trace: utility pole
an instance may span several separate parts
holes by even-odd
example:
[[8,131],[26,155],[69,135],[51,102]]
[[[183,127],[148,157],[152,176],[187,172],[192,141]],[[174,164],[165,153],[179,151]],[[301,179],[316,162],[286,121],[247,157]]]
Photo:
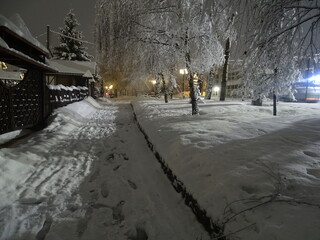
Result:
[[[277,114],[277,104],[276,106],[277,102],[277,98],[275,88],[273,91],[273,116],[276,116]],[[274,70],[274,85],[276,80],[277,82],[277,76],[278,70],[276,67]]]
[[46,34],[47,38],[46,39],[46,45],[49,52],[52,57],[53,55],[50,49],[50,27],[51,26],[47,25],[47,29]]

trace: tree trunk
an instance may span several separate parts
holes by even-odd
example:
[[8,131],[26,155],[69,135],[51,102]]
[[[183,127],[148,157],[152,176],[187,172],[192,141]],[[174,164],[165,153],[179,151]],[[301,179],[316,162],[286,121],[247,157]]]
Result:
[[186,49],[185,56],[186,66],[189,76],[189,82],[190,94],[190,98],[192,106],[192,115],[198,115],[199,113],[199,108],[198,106],[196,93],[194,85],[193,73],[191,70],[191,61],[189,45],[189,40],[188,29],[186,30],[185,41],[185,51]]
[[190,71],[189,76],[189,82],[190,92],[190,96],[192,107],[192,115],[198,115],[199,113],[199,109],[197,101],[196,92],[196,90],[194,84],[193,74]]
[[192,115],[197,115],[199,114],[199,110],[197,101],[196,90],[194,84],[194,80],[193,73],[191,71],[190,65],[191,61],[190,58],[190,54],[188,53],[186,53],[186,67],[188,71],[189,75],[189,81],[190,95],[190,99],[192,106]]
[[161,80],[159,72],[156,76],[155,92],[156,95],[159,99],[161,95]]
[[229,37],[226,42],[225,49],[225,61],[223,69],[222,79],[221,84],[221,88],[220,101],[225,101],[226,93],[227,81],[228,71],[229,59],[230,53],[230,49],[231,43]]
[[191,72],[190,63],[190,54],[187,53],[186,56],[187,64],[186,68],[187,67],[189,75],[189,81],[190,95],[190,99],[192,107],[192,115],[198,115],[199,113],[199,109],[197,100],[196,91],[193,80],[193,73]]
[[201,74],[199,74],[198,78],[198,82],[200,94],[200,96],[202,96],[203,88],[204,76],[202,72]]
[[162,88],[163,94],[164,92],[164,97],[165,103],[168,103],[168,95],[165,81],[164,76],[162,73],[159,73],[160,78],[162,82],[163,87]]
[[212,90],[214,86],[214,68],[212,67],[210,71],[208,80],[207,85],[205,99],[211,100]]

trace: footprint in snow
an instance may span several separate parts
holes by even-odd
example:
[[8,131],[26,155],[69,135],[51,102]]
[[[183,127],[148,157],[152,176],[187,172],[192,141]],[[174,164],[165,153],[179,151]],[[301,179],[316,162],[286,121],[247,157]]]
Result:
[[120,223],[125,220],[125,218],[122,211],[123,205],[126,203],[124,202],[126,201],[122,200],[114,207],[112,207],[102,203],[96,203],[92,205],[92,208],[96,209],[107,208],[112,210],[112,215],[114,222],[114,224],[116,224]]
[[90,190],[91,196],[90,195],[90,200],[89,204],[91,205],[98,201],[99,197],[99,196],[98,192],[93,191],[92,193]]
[[114,156],[115,158],[114,153],[112,153],[108,155],[107,160],[107,161],[111,161],[114,160]]
[[53,221],[51,217],[47,217],[40,231],[38,232],[36,236],[36,240],[43,240],[47,237],[46,236],[50,229],[53,222]]
[[100,192],[103,198],[107,198],[109,195],[109,190],[108,186],[106,182],[104,182],[101,184],[101,188]]
[[38,198],[40,199],[33,198],[22,198],[24,199],[20,199],[19,202],[20,204],[27,205],[38,205],[42,203],[44,200],[45,202],[45,198]]
[[119,154],[121,155],[124,160],[128,161],[129,159],[129,157],[124,153]]
[[117,222],[115,223],[119,223],[123,221],[124,221],[125,218],[122,212],[122,208],[125,203],[126,202],[122,200],[122,201],[119,202],[116,206],[111,208],[112,209],[112,213],[113,219]]
[[135,236],[129,236],[128,239],[131,240],[147,240],[148,238],[148,236],[145,230],[144,229],[144,228],[137,226],[136,228],[136,232]]
[[117,165],[114,169],[113,167],[113,171],[117,171],[120,167],[122,165]]
[[320,156],[316,153],[309,151],[303,151],[304,154],[311,157],[318,157]]
[[137,185],[133,182],[130,180],[128,180],[128,184],[131,185],[129,186],[135,190],[137,189]]
[[307,169],[307,172],[308,174],[313,176],[317,178],[320,178],[320,169]]

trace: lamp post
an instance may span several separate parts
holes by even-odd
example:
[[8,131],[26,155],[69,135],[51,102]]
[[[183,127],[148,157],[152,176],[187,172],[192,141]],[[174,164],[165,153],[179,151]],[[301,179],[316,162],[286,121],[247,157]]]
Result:
[[213,89],[216,96],[218,96],[218,92],[220,91],[220,88],[217,86],[216,85]]
[[105,93],[106,97],[110,96],[109,90],[112,90],[113,86],[114,85],[109,85],[111,86],[107,86],[105,87],[106,91],[106,95]]
[[185,87],[184,88],[185,77],[184,77],[187,73],[188,75],[188,73],[187,69],[180,69],[179,72],[183,77],[182,86],[183,98],[185,98],[185,93],[184,95]]
[[156,80],[151,80],[152,85],[153,89],[154,95],[156,94],[156,82],[157,84]]

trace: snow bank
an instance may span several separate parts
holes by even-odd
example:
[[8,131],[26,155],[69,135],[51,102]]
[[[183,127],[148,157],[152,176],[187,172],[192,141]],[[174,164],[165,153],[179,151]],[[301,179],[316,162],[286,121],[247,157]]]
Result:
[[15,138],[19,136],[22,130],[16,130],[18,131],[13,131],[8,133],[2,134],[0,136],[0,145],[6,143],[6,142]]
[[149,137],[154,146],[177,176],[216,223],[225,226],[225,234],[230,234],[243,239],[265,240],[274,239],[288,239],[292,240],[307,239],[316,239],[320,234],[320,207],[320,104],[288,103],[278,103],[278,116],[272,116],[272,106],[252,106],[247,102],[221,102],[207,101],[205,105],[200,105],[200,116],[191,116],[191,105],[185,100],[176,100],[166,104],[156,100],[152,101],[141,101],[133,103],[140,124]]
[[104,108],[104,107],[100,105],[97,101],[90,96],[86,98],[85,101],[86,101],[96,108],[100,109],[103,108]]
[[[8,147],[2,147],[0,153],[0,212],[0,239],[12,239],[25,231],[38,232],[48,214],[52,217],[56,217],[66,210],[65,200],[71,198],[74,204],[81,204],[77,196],[71,195],[90,171],[91,165],[95,157],[86,147],[94,144],[94,141],[113,134],[116,128],[114,122],[116,108],[108,106],[97,108],[93,106],[94,99],[90,99],[91,104],[87,101],[77,102],[55,110],[51,118],[51,123],[43,130],[18,141]],[[0,135],[0,139],[5,142],[20,133],[16,132],[10,134]],[[50,213],[41,211],[44,206],[49,208]]]

